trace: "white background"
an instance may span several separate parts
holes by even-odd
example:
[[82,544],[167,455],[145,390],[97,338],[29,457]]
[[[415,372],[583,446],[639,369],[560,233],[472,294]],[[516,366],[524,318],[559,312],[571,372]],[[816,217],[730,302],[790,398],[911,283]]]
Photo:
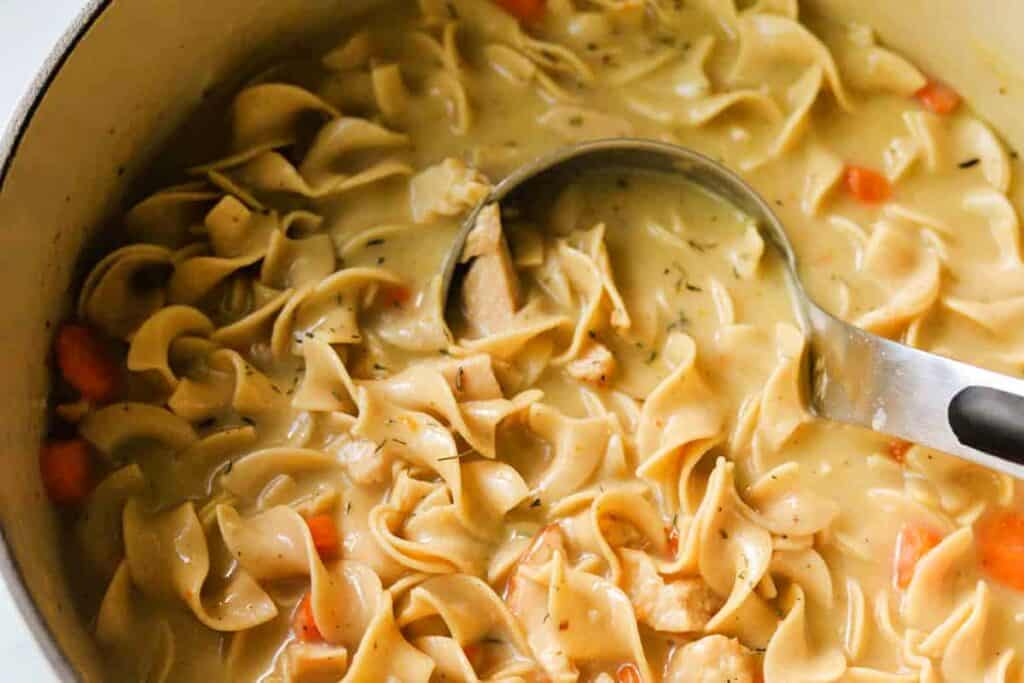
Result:
[[[0,0],[0,129],[6,129],[12,112],[59,37],[82,8],[84,0]],[[0,581],[0,668],[6,681],[30,681],[34,683],[44,683],[56,679],[42,656],[13,603],[6,587]]]

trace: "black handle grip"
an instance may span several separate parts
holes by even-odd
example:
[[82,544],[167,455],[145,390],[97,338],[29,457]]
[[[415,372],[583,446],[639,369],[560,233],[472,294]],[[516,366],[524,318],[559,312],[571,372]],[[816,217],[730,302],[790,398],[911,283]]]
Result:
[[965,445],[1018,464],[1024,464],[1024,397],[987,387],[971,386],[960,391],[951,401],[948,410],[949,423],[958,440]]

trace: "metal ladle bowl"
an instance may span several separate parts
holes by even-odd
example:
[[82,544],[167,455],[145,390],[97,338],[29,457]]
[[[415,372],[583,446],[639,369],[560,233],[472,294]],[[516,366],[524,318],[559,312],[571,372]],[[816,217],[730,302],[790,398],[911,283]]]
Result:
[[915,349],[864,331],[829,314],[809,297],[800,281],[797,258],[783,226],[764,199],[730,169],[690,149],[649,140],[633,139],[609,139],[573,145],[521,167],[504,179],[467,218],[454,241],[443,265],[442,300],[447,302],[465,241],[483,207],[492,203],[515,201],[594,169],[655,171],[675,175],[705,188],[747,214],[785,262],[788,283],[798,322],[807,340],[802,387],[809,410],[822,419],[858,425],[939,450],[1024,480],[1024,381]]

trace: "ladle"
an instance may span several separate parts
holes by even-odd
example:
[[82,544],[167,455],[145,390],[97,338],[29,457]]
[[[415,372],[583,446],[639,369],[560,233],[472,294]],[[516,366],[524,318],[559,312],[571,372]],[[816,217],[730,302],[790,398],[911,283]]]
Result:
[[765,201],[748,184],[724,166],[692,150],[670,144],[638,139],[607,139],[570,146],[520,168],[499,183],[465,220],[444,263],[442,301],[447,301],[463,247],[481,209],[490,203],[516,201],[537,192],[539,183],[548,186],[596,169],[656,171],[676,175],[703,187],[739,208],[756,223],[764,239],[782,255],[796,313],[807,342],[802,374],[804,397],[814,415],[824,419],[858,425],[935,449],[1024,480],[1024,381],[920,350],[869,333],[839,319],[822,309],[807,294],[800,280],[797,258],[783,226]]

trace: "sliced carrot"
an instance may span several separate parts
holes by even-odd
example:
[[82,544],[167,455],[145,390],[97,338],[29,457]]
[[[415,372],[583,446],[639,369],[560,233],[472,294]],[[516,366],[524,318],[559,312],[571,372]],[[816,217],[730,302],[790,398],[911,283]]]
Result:
[[857,199],[866,203],[874,203],[883,202],[891,196],[891,187],[885,176],[869,168],[853,165],[848,165],[845,172],[845,185],[849,192]]
[[1024,513],[1008,510],[1000,510],[985,517],[979,522],[976,532],[976,541],[982,567],[992,578],[1016,590],[1024,591]]
[[956,110],[961,101],[960,95],[954,90],[945,84],[935,81],[930,81],[915,93],[914,97],[927,109],[937,114],[949,114]]
[[40,453],[40,469],[43,483],[50,500],[57,504],[68,505],[81,503],[91,491],[93,483],[91,457],[88,444],[82,438],[64,441],[54,441],[44,444]]
[[308,592],[300,602],[296,609],[293,618],[293,632],[298,639],[307,642],[313,642],[322,641],[323,637],[317,626],[311,603],[311,597]]
[[404,285],[393,285],[383,289],[381,293],[381,300],[384,306],[391,307],[400,308],[410,300],[412,295],[412,290]]
[[545,11],[545,0],[496,0],[497,4],[508,13],[520,20],[526,23],[535,23],[539,21],[544,17]]
[[339,548],[339,535],[335,521],[330,515],[323,514],[310,517],[306,521],[312,536],[313,542],[322,560],[334,559],[337,555]]
[[57,335],[55,346],[58,365],[63,378],[77,390],[86,399],[99,403],[108,401],[113,397],[116,387],[116,370],[97,335],[90,327],[77,324],[65,324],[60,329]]
[[674,526],[666,527],[667,543],[669,555],[674,558],[678,554],[679,540],[679,535],[678,528]]
[[939,544],[943,538],[942,534],[924,525],[907,523],[903,525],[898,535],[896,545],[894,557],[894,574],[896,585],[900,588],[907,588],[912,578],[918,562],[933,548]]
[[481,646],[477,644],[469,644],[463,647],[463,651],[474,670],[479,670],[481,662],[481,657],[483,653]]
[[887,444],[887,452],[890,457],[897,462],[902,464],[904,462],[906,454],[913,444],[901,439],[892,439]]
[[629,663],[620,666],[616,672],[616,679],[618,683],[643,683],[638,669],[635,664]]

